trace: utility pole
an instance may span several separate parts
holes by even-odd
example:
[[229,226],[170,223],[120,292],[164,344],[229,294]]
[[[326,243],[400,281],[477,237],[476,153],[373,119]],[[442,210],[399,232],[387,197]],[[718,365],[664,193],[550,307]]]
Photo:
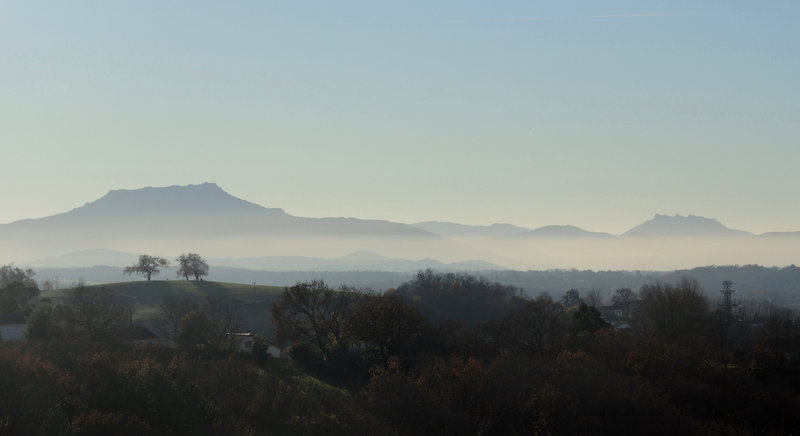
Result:
[[723,299],[719,305],[723,309],[725,318],[725,328],[726,342],[730,343],[730,339],[733,321],[733,315],[732,311],[733,309],[732,294],[736,291],[732,289],[732,282],[727,280],[722,282],[723,288],[720,292],[721,292]]

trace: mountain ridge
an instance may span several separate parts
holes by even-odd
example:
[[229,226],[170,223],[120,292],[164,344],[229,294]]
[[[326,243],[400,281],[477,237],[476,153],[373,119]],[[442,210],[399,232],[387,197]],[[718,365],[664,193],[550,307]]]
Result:
[[753,234],[745,231],[732,229],[725,226],[717,220],[712,218],[707,218],[695,215],[682,216],[677,214],[673,216],[657,214],[653,218],[623,233],[621,236],[626,237],[692,237],[696,236],[711,237],[754,236]]
[[[588,231],[572,225],[551,225],[530,229],[510,224],[475,226],[440,221],[409,224],[380,220],[335,217],[313,218],[293,216],[278,208],[268,208],[232,196],[214,183],[201,185],[150,187],[132,190],[113,190],[98,199],[61,214],[0,225],[0,264],[28,259],[44,259],[88,249],[102,249],[141,253],[197,252],[208,258],[261,258],[265,257],[336,258],[366,250],[382,253],[390,259],[436,259],[444,265],[461,262],[483,262],[508,268],[627,268],[682,268],[699,264],[738,264],[765,263],[773,265],[798,264],[796,242],[800,232],[775,232],[758,235],[728,228],[717,220],[693,215],[685,216],[660,214],[620,235]],[[485,264],[463,265],[467,269],[482,268]],[[372,265],[381,265],[380,259],[371,259]],[[688,240],[694,245],[687,252]]]
[[76,219],[99,219],[103,218],[126,219],[139,216],[178,215],[206,216],[244,214],[293,221],[307,225],[314,223],[322,223],[351,228],[355,225],[369,223],[373,225],[388,224],[404,228],[407,232],[430,236],[455,237],[561,236],[569,237],[582,236],[699,236],[703,235],[726,236],[796,236],[800,231],[768,232],[757,235],[745,231],[728,228],[715,219],[691,214],[686,216],[659,214],[619,235],[586,230],[572,225],[545,225],[533,229],[508,223],[496,223],[489,225],[471,225],[445,221],[428,221],[409,224],[384,220],[332,217],[311,218],[291,215],[281,208],[270,208],[233,196],[214,183],[207,182],[194,185],[174,185],[163,187],[146,187],[135,189],[112,189],[101,197],[65,212],[44,217],[23,219],[0,225],[0,229],[9,226],[28,226],[40,223]]
[[48,231],[47,226],[66,227],[91,224],[94,232],[115,231],[119,234],[130,233],[149,236],[160,235],[201,234],[202,230],[226,234],[270,233],[274,226],[281,235],[296,234],[317,236],[334,232],[336,235],[347,234],[383,235],[390,234],[421,237],[439,237],[431,233],[405,224],[382,220],[363,220],[352,218],[327,217],[323,218],[296,217],[279,208],[267,208],[231,195],[212,182],[198,185],[159,187],[149,187],[131,190],[112,190],[100,198],[66,212],[36,219],[28,219],[0,225],[0,233],[11,228]]
[[[506,270],[502,266],[478,260],[455,262],[444,262],[434,259],[425,259],[413,260],[387,257],[370,250],[361,250],[334,258],[323,258],[303,256],[270,256],[235,258],[205,258],[212,267],[227,267],[266,271],[372,271],[413,272],[430,268],[439,270],[460,271],[473,271]],[[138,255],[115,250],[93,249],[68,253],[59,257],[37,260],[29,263],[31,267],[64,268],[116,267],[120,269],[136,262]],[[175,263],[174,259],[168,259],[173,267]]]

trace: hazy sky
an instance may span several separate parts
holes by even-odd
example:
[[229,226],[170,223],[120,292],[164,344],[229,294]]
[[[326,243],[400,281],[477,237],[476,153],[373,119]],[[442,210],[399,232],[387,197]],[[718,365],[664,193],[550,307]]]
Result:
[[46,2],[0,0],[0,184],[0,223],[63,212],[98,198],[111,189],[191,184],[213,180],[233,195],[299,216],[350,216],[407,222],[445,220],[474,224],[505,222],[532,227],[550,224],[573,224],[589,230],[620,233],[658,213],[711,216],[732,227],[750,231],[800,230],[800,51],[800,3],[736,1],[474,2],[465,1],[383,2],[312,2],[90,1]]

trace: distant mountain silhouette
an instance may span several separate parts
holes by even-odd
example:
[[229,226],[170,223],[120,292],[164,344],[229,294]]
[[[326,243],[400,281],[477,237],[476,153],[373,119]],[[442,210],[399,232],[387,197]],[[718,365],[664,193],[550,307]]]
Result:
[[170,252],[182,250],[202,250],[206,255],[217,252],[225,255],[240,252],[239,246],[254,252],[261,245],[271,248],[277,239],[286,246],[317,245],[307,250],[311,252],[332,247],[330,240],[350,241],[348,248],[371,248],[364,241],[377,243],[394,240],[413,241],[423,240],[436,241],[444,238],[406,224],[377,220],[364,220],[352,218],[309,218],[292,216],[277,208],[266,208],[232,196],[213,183],[196,185],[111,191],[99,199],[67,212],[43,218],[22,220],[0,226],[0,258],[18,260],[52,257],[59,254],[98,248],[127,251]]
[[441,236],[455,238],[494,237],[505,236],[530,231],[530,229],[509,224],[497,223],[488,226],[474,225],[468,225],[450,222],[434,221],[423,222],[411,224],[413,226]]
[[794,231],[792,232],[768,232],[758,235],[758,237],[769,238],[800,238],[800,231]]
[[622,236],[647,237],[720,237],[743,236],[753,236],[751,233],[739,230],[731,229],[723,225],[718,220],[692,215],[686,216],[676,215],[672,216],[656,214],[654,218],[643,223],[625,232]]
[[376,220],[363,220],[352,218],[306,218],[292,216],[277,208],[266,208],[232,196],[213,183],[204,183],[199,185],[177,186],[158,188],[149,187],[135,190],[114,190],[97,200],[68,212],[39,219],[24,220],[0,226],[0,236],[12,234],[35,234],[53,237],[76,236],[89,238],[98,237],[132,237],[136,238],[169,237],[210,237],[240,235],[269,235],[315,237],[326,236],[394,236],[436,238],[433,234],[405,224]]
[[548,225],[524,232],[512,235],[509,237],[516,238],[565,238],[569,239],[576,238],[603,238],[612,237],[613,235],[606,233],[588,231],[571,225]]
[[139,255],[115,250],[101,249],[90,249],[72,252],[56,257],[52,257],[36,260],[28,264],[33,267],[43,266],[53,268],[65,268],[82,267],[105,266],[122,267],[131,265],[137,261]]
[[[86,265],[86,259],[98,259],[97,265],[131,264],[127,253],[160,255],[173,258],[181,253],[196,252],[209,259],[229,259],[252,264],[237,266],[241,268],[305,269],[342,271],[348,269],[403,271],[426,268],[457,270],[496,270],[499,265],[510,268],[622,268],[649,269],[686,268],[698,265],[763,263],[769,265],[798,264],[797,243],[800,232],[770,232],[759,236],[726,227],[716,220],[697,216],[658,215],[618,236],[584,230],[574,226],[556,225],[529,229],[509,224],[473,226],[449,222],[425,222],[412,225],[387,221],[350,218],[309,218],[293,216],[278,208],[268,208],[237,198],[211,182],[197,185],[110,191],[103,197],[67,212],[39,219],[28,219],[0,225],[0,264],[43,259],[56,266]],[[124,254],[86,251],[99,249],[119,251]]]
[[330,259],[294,256],[274,256],[254,258],[230,259],[212,259],[211,262],[219,265],[267,271],[296,271],[300,270],[319,271],[373,271],[412,272],[430,268],[439,270],[460,271],[473,271],[502,270],[506,268],[484,261],[472,261],[445,263],[434,259],[410,260],[386,257],[369,250],[361,250],[342,257]]
[[240,199],[229,194],[213,183],[205,183],[197,185],[161,187],[149,187],[133,190],[112,190],[98,200],[88,203],[65,214],[83,218],[138,216],[146,215],[169,216],[207,214],[223,214],[227,215],[246,214],[268,214],[282,216],[288,215],[281,209],[269,209],[253,203]]
[[[245,258],[206,258],[212,268],[221,266],[262,271],[372,271],[413,272],[429,268],[446,271],[474,271],[505,270],[503,267],[484,261],[471,261],[447,263],[432,259],[410,260],[385,257],[373,251],[362,250],[337,258],[323,258],[296,256],[272,256]],[[61,268],[88,268],[100,266],[110,266],[118,268],[121,277],[122,267],[133,264],[139,255],[113,250],[98,249],[96,250],[84,250],[63,255],[31,262],[32,267]],[[164,277],[170,277],[175,275],[171,272]],[[170,261],[174,270],[175,261]]]

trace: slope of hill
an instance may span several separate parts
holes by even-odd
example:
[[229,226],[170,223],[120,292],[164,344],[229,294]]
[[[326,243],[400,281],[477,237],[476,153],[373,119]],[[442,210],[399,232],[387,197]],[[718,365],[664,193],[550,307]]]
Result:
[[287,214],[281,209],[267,208],[233,197],[215,184],[205,183],[200,185],[176,186],[112,191],[101,198],[65,213],[38,219],[23,220],[0,226],[0,236],[21,235],[33,236],[39,234],[62,238],[76,234],[84,238],[109,237],[113,238],[138,237],[211,237],[225,235],[338,236],[354,235],[436,238],[432,233],[404,224],[378,220],[363,220],[352,218],[309,218],[297,217]]
[[175,216],[186,215],[194,215],[200,212],[207,214],[221,213],[227,215],[245,214],[252,213],[260,214],[287,215],[282,209],[275,208],[269,209],[253,203],[240,199],[229,194],[213,183],[205,183],[197,185],[160,187],[148,187],[132,190],[112,190],[98,200],[86,204],[62,215],[70,215],[86,219],[95,219],[101,217],[119,217],[149,215]]
[[524,232],[508,236],[511,238],[565,238],[569,239],[578,238],[601,238],[612,237],[612,235],[608,233],[594,232],[589,231],[570,225],[548,225]]
[[[130,308],[133,320],[153,328],[152,322],[163,299],[168,296],[192,298],[200,300],[206,297],[215,297],[233,302],[237,306],[243,322],[242,330],[255,332],[271,337],[273,329],[270,319],[270,308],[280,300],[284,287],[275,286],[251,285],[232,283],[204,281],[199,282],[182,280],[154,280],[149,282],[145,281],[138,281],[111,283],[100,285],[111,289],[116,295],[119,303]],[[62,290],[42,291],[42,296],[50,298],[57,303],[65,298]]]
[[102,266],[122,267],[130,265],[136,262],[139,255],[120,251],[104,249],[89,249],[72,252],[59,256],[35,260],[27,263],[32,267],[36,268],[40,267],[53,268],[68,268]]
[[[569,226],[545,226],[532,230],[508,224],[473,226],[442,222],[428,222],[411,225],[387,221],[350,218],[307,218],[293,216],[277,208],[268,208],[236,198],[213,183],[197,185],[112,191],[99,199],[62,214],[0,225],[0,264],[38,259],[53,259],[65,253],[98,249],[159,255],[173,258],[184,252],[197,252],[209,259],[254,259],[254,263],[266,261],[279,267],[255,266],[260,269],[305,269],[318,270],[379,269],[402,271],[426,268],[461,270],[492,269],[500,265],[509,268],[673,269],[712,264],[762,264],[778,266],[798,263],[796,245],[799,232],[766,233],[757,237],[747,232],[728,228],[716,220],[697,216],[658,215],[618,237]],[[86,252],[50,266],[80,266],[81,257],[104,257],[97,265],[119,263],[122,257]],[[343,255],[364,250],[385,254],[386,259],[349,259]]]
[[251,258],[227,259],[208,259],[216,265],[270,271],[376,271],[399,272],[414,272],[428,268],[447,271],[505,270],[502,266],[479,260],[447,263],[433,259],[411,260],[385,257],[371,250],[361,250],[345,256],[336,258],[318,258],[295,256],[274,256]]
[[758,237],[763,238],[800,238],[800,231],[790,231],[788,232],[768,232],[757,235]]
[[410,224],[413,226],[444,237],[459,238],[483,238],[505,236],[529,231],[530,229],[509,224],[497,223],[488,226],[468,225],[450,222],[432,221],[424,222]]
[[[446,271],[468,271],[501,270],[506,268],[495,264],[479,260],[446,263],[433,259],[411,260],[387,257],[370,250],[361,250],[339,258],[326,258],[295,256],[271,256],[244,258],[206,258],[214,271],[219,266],[267,271],[379,271],[412,272],[428,268]],[[85,269],[98,266],[116,267],[117,275],[121,274],[122,268],[136,262],[138,255],[114,250],[95,249],[78,251],[55,257],[28,262],[29,267],[49,269]],[[174,268],[168,268],[163,271],[168,276],[174,276]]]
[[742,236],[752,236],[752,234],[744,231],[731,229],[723,225],[718,220],[692,215],[686,216],[676,215],[672,216],[656,214],[654,218],[643,223],[625,232],[622,236],[651,237],[719,237]]
[[[277,208],[266,208],[231,196],[215,184],[205,183],[200,185],[178,186],[111,191],[101,198],[65,213],[38,219],[31,219],[0,225],[0,259],[17,260],[50,257],[57,254],[98,248],[125,251],[158,251],[170,253],[180,250],[205,251],[208,256],[211,250],[221,255],[244,251],[234,247],[247,246],[251,251],[258,246],[291,247],[310,246],[304,251],[318,251],[331,246],[330,240],[349,241],[352,249],[376,248],[379,243],[392,247],[390,242],[400,239],[407,241],[425,240],[434,244],[443,243],[443,238],[421,229],[405,224],[379,220],[364,220],[352,218],[309,218],[292,216]],[[223,246],[227,251],[217,250]]]

